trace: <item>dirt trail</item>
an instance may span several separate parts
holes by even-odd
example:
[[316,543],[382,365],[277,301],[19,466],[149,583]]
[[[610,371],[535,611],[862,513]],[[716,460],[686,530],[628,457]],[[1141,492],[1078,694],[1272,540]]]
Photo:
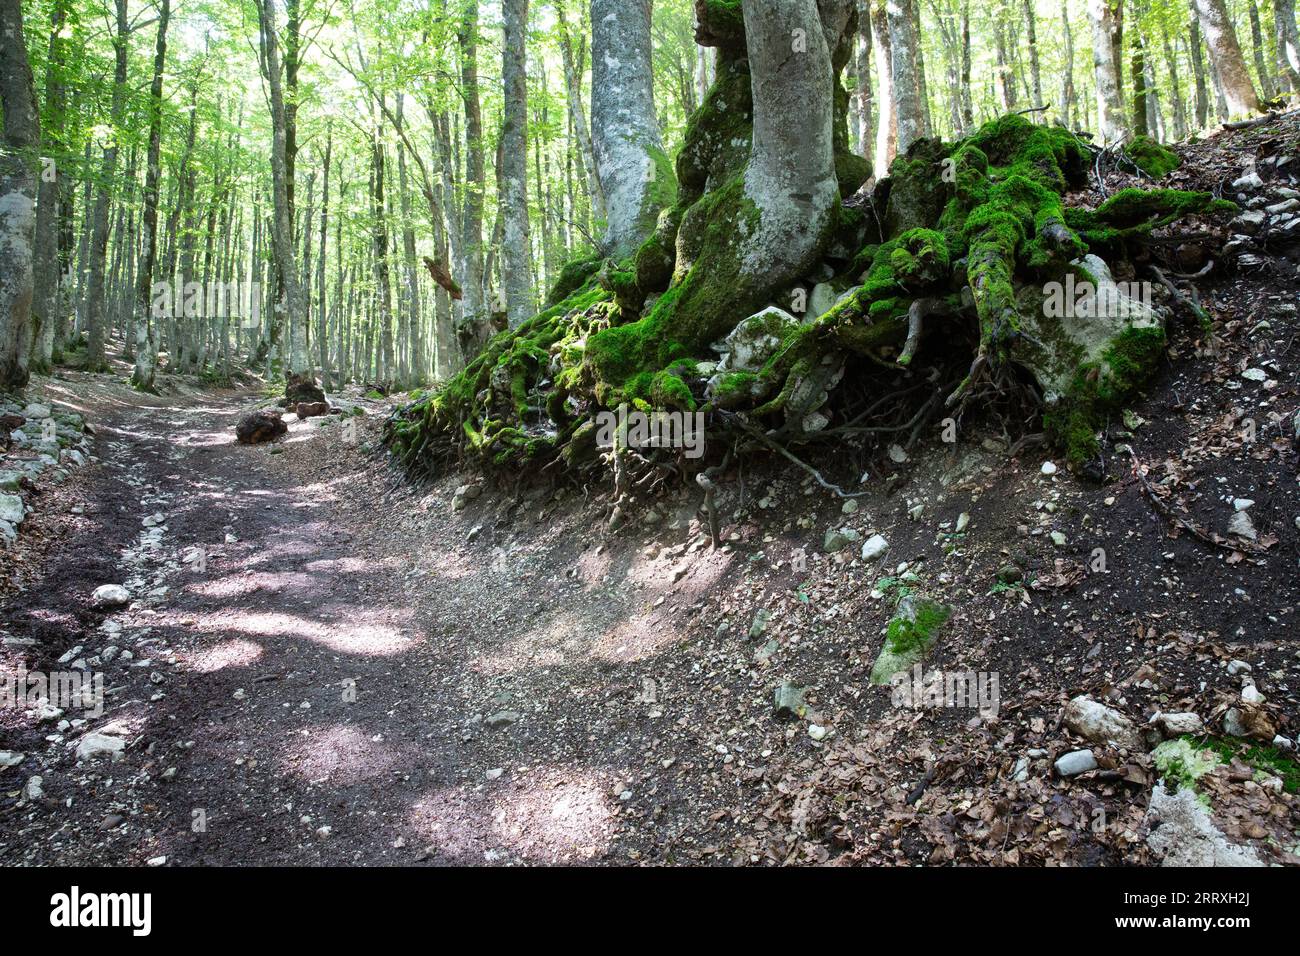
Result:
[[[376,548],[364,513],[330,486],[298,480],[270,448],[234,445],[232,423],[251,395],[221,392],[192,403],[145,400],[97,420],[99,465],[89,469],[79,490],[87,511],[81,529],[52,557],[42,583],[15,597],[4,612],[5,630],[18,639],[35,637],[54,659],[76,644],[83,660],[112,644],[132,651],[135,659],[103,662],[109,690],[105,715],[43,741],[53,723],[4,725],[4,748],[29,754],[18,775],[42,774],[44,797],[0,819],[0,859],[7,863],[139,863],[165,856],[169,863],[268,864],[458,862],[597,857],[608,848],[616,782],[609,773],[567,774],[550,763],[509,692],[487,702],[500,727],[483,725],[467,654],[475,653],[472,623],[487,623],[483,610],[447,589],[436,641],[408,594],[402,557]],[[69,747],[90,728],[126,738],[125,759],[76,762]],[[106,614],[89,608],[92,590],[104,583],[127,583],[136,599],[129,609]],[[515,785],[488,770],[520,764],[519,749],[531,750],[535,770]],[[166,518],[158,548],[139,548],[143,520],[156,512]],[[278,454],[293,453],[296,442],[329,443],[300,422]]]

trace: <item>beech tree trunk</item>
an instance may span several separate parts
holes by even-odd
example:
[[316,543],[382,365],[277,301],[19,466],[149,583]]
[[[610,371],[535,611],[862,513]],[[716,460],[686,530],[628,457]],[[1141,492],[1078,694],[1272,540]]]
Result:
[[66,22],[68,0],[56,0],[52,9],[45,82],[46,114],[50,118],[42,132],[42,166],[39,176],[34,255],[35,291],[32,309],[33,365],[38,370],[48,370],[52,360],[57,332],[62,323],[65,310],[63,259],[60,255],[61,226],[69,210],[65,197],[70,179],[60,167],[66,147],[63,131],[66,92],[63,74],[68,43],[67,38],[61,35]]
[[33,255],[36,219],[35,215],[37,152],[40,141],[40,129],[31,70],[24,42],[22,13],[19,0],[0,0],[0,105],[4,113],[3,137],[4,149],[0,154],[0,392],[18,392],[25,388],[28,380],[28,356],[30,344],[30,315],[34,289]]
[[158,347],[158,340],[151,314],[152,288],[157,248],[158,193],[159,185],[163,80],[166,52],[166,35],[170,12],[170,0],[162,0],[155,49],[154,67],[148,103],[149,125],[145,183],[143,199],[141,253],[136,279],[135,302],[135,360],[132,383],[137,389],[153,391]]
[[891,46],[890,27],[883,0],[876,0],[871,12],[874,58],[876,63],[878,111],[874,166],[874,174],[878,179],[885,177],[897,151],[897,116]]
[[1113,0],[1087,0],[1087,12],[1092,31],[1094,75],[1097,94],[1098,132],[1106,143],[1115,142],[1126,134],[1121,94],[1119,60],[1116,53],[1116,38],[1119,28],[1117,13]]
[[464,322],[470,329],[486,320],[483,234],[483,211],[486,180],[477,59],[478,27],[477,4],[470,1],[464,5],[459,35],[461,58],[461,87],[465,116],[465,190],[462,245],[464,260]]
[[1260,105],[1230,18],[1223,0],[1194,0],[1197,16],[1208,47],[1231,118],[1258,112]]
[[528,18],[528,0],[503,0],[503,43],[502,76],[504,89],[503,122],[501,145],[500,181],[502,188],[500,214],[503,220],[502,263],[502,283],[508,320],[511,327],[516,327],[534,312],[531,271],[529,215],[527,185],[527,83],[525,38]]
[[1277,69],[1280,79],[1288,85],[1291,91],[1300,92],[1300,35],[1297,28],[1295,5],[1295,0],[1274,0],[1274,32],[1275,36]]
[[618,260],[634,252],[655,228],[660,210],[674,199],[676,186],[671,163],[662,146],[655,111],[653,88],[650,0],[591,0],[592,38],[592,112],[594,157],[608,220],[603,252]]
[[904,153],[915,140],[926,134],[925,112],[920,93],[918,58],[919,39],[914,28],[914,0],[885,0],[891,48],[893,91],[897,121],[897,150]]

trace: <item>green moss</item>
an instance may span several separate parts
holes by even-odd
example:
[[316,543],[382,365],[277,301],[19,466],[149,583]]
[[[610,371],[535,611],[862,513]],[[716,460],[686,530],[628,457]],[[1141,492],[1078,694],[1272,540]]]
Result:
[[1282,778],[1283,788],[1289,794],[1300,794],[1300,763],[1296,760],[1293,752],[1285,751],[1270,745],[1261,745],[1236,738],[1215,736],[1204,739],[1186,735],[1180,741],[1208,756],[1214,756],[1226,763],[1236,758],[1259,771]]
[[1162,775],[1167,788],[1173,790],[1187,787],[1195,790],[1195,783],[1203,776],[1214,769],[1220,762],[1216,754],[1199,748],[1191,739],[1184,738],[1164,741],[1152,751],[1153,762]]
[[902,655],[918,652],[924,653],[933,643],[937,631],[948,619],[951,613],[948,608],[935,602],[922,600],[916,604],[914,617],[899,616],[892,619],[888,624],[886,636],[886,643],[892,653]]
[[871,177],[872,171],[871,163],[863,157],[847,151],[835,153],[835,168],[841,196],[845,198],[853,195]]
[[546,300],[545,307],[550,308],[560,303],[579,289],[594,275],[600,270],[603,260],[599,257],[589,257],[571,261],[564,266]]
[[1068,391],[1044,416],[1045,431],[1056,446],[1064,450],[1070,463],[1076,466],[1095,457],[1099,450],[1097,435],[1109,417],[1122,412],[1124,406],[1150,378],[1158,366],[1167,344],[1164,330],[1157,326],[1134,326],[1124,330],[1104,352],[1100,362],[1084,364],[1078,371]]
[[1141,135],[1136,137],[1124,147],[1124,153],[1140,169],[1154,179],[1160,179],[1178,167],[1181,161],[1175,153],[1159,144],[1148,136]]
[[1095,210],[1071,209],[1066,211],[1066,223],[1080,234],[1088,244],[1104,247],[1114,246],[1129,238],[1140,238],[1187,215],[1236,212],[1237,207],[1232,202],[1217,199],[1210,193],[1166,189],[1150,190],[1129,188],[1117,192]]

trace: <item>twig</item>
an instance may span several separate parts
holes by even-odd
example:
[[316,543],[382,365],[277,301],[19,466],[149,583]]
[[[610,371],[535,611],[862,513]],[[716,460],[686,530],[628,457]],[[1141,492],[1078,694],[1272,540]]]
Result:
[[817,469],[798,458],[786,448],[732,414],[720,411],[719,414],[725,418],[733,421],[742,430],[812,475],[823,488],[843,498],[853,498],[865,496],[872,492],[866,491],[854,493],[846,492],[838,486],[827,481]]

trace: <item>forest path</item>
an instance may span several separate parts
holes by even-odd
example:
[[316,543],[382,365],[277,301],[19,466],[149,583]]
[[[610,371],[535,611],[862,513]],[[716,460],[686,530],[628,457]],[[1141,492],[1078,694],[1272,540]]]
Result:
[[[122,397],[90,412],[102,461],[82,478],[85,521],[50,560],[43,582],[15,597],[3,615],[10,635],[37,638],[50,671],[67,648],[107,678],[105,713],[49,739],[50,723],[5,728],[5,748],[31,753],[19,774],[43,776],[44,796],[0,823],[0,859],[9,862],[139,864],[165,856],[168,864],[357,864],[593,859],[609,846],[611,784],[536,765],[523,781],[500,780],[502,750],[512,757],[534,737],[512,735],[519,712],[486,722],[474,710],[469,646],[452,640],[430,641],[427,623],[441,616],[448,635],[459,627],[436,595],[424,612],[406,588],[408,560],[378,533],[364,505],[339,494],[339,482],[303,480],[279,463],[301,443],[331,444],[319,423],[297,423],[283,444],[251,447],[234,443],[233,424],[252,399],[249,392],[221,392],[176,399]],[[75,743],[89,730],[127,740],[122,760],[75,758]],[[89,607],[95,587],[123,583],[133,592],[130,608],[107,613]],[[462,600],[457,616],[483,621],[484,610]],[[489,703],[488,715],[508,710],[509,694]],[[103,650],[109,645],[132,651],[133,661]],[[143,523],[157,513],[165,520],[153,530]]]

